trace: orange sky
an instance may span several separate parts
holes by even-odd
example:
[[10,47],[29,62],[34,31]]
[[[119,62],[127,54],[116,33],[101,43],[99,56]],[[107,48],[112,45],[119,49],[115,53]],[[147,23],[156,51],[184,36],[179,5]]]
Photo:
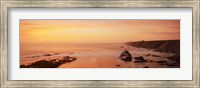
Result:
[[151,40],[169,40],[180,39],[180,21],[178,20],[20,20],[20,43],[121,43],[130,41]]

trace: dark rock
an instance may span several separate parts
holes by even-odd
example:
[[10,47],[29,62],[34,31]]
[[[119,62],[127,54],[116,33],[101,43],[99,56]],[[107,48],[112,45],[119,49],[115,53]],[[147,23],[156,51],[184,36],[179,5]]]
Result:
[[32,56],[32,58],[37,58],[41,56],[39,56]]
[[150,68],[148,66],[144,66],[143,68]]
[[178,63],[180,63],[180,54],[177,54],[175,55],[167,58],[169,59],[177,62]]
[[132,61],[132,57],[130,53],[128,52],[130,51],[124,50],[120,55],[119,59],[120,58],[122,59],[120,60],[127,61]]
[[115,66],[120,67],[120,65],[118,64]]
[[146,54],[148,55],[144,55],[147,56],[151,56],[151,54]]
[[20,65],[20,68],[26,68],[26,66],[24,65]]
[[141,56],[137,57],[135,57],[134,60],[134,62],[139,63],[143,62],[147,62],[147,60],[146,60]]
[[55,68],[62,64],[69,62],[75,61],[76,59],[77,58],[66,56],[64,57],[62,58],[64,59],[61,59],[57,60],[59,59],[54,59],[49,61],[45,60],[35,61],[37,62],[32,63],[29,65],[20,65],[20,68]]
[[55,59],[51,60],[52,62],[57,60]]
[[67,56],[62,57],[65,59],[69,59],[71,57]]
[[44,54],[44,56],[53,56],[50,54]]
[[151,62],[155,62],[152,60],[148,61]]
[[126,42],[126,44],[131,46],[140,48],[141,46],[141,48],[154,49],[156,51],[162,52],[175,53],[180,53],[180,40],[158,40],[158,41],[156,40],[154,41],[144,41],[130,42]]
[[170,66],[180,66],[180,64],[174,63],[168,63],[165,65]]

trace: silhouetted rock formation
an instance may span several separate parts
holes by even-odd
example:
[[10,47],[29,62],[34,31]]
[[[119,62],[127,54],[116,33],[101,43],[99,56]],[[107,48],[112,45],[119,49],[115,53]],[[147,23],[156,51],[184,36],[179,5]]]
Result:
[[144,66],[143,68],[150,68],[148,66]]
[[176,66],[180,67],[180,64],[178,63],[168,63],[165,65],[170,66]]
[[75,61],[76,59],[77,58],[66,56],[61,59],[57,59],[49,60],[50,61],[46,60],[43,60],[37,61],[29,65],[20,65],[20,68],[55,68],[62,64],[69,62]]
[[132,46],[140,48],[154,49],[155,51],[166,52],[172,53],[176,53],[176,54],[180,52],[180,40],[161,40],[159,41],[144,41],[130,42],[126,42],[126,44]]
[[53,56],[50,54],[44,54],[44,56]]
[[134,62],[139,63],[143,62],[147,62],[147,60],[146,60],[141,56],[137,57],[134,57]]
[[175,55],[167,58],[169,59],[177,62],[178,63],[180,63],[180,54],[177,54]]
[[153,60],[149,60],[149,62],[155,62]]
[[120,58],[122,59],[120,60],[127,61],[132,61],[132,57],[130,53],[128,52],[130,51],[124,50],[120,55],[119,59]]
[[161,65],[174,66],[175,66],[178,67],[176,66],[180,67],[180,62],[172,62],[170,63],[166,61],[162,60],[161,61],[157,61],[155,62]]

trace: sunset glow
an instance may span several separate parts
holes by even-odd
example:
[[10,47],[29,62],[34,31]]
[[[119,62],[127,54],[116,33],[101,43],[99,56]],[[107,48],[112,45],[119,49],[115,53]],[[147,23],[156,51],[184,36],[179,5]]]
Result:
[[130,41],[153,40],[173,40],[180,39],[180,20],[20,20],[20,43],[121,43]]

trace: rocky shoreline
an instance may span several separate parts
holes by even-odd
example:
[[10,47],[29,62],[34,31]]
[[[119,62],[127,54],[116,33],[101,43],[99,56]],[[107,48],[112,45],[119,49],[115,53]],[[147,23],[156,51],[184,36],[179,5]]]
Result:
[[[148,60],[145,58],[146,57],[151,57],[149,56],[153,57],[158,58],[162,56],[151,54],[146,54],[145,57],[143,57],[145,56],[140,56],[132,58],[131,54],[128,52],[130,51],[125,50],[126,52],[122,52],[121,56],[119,57],[122,57],[124,53],[127,53],[127,55],[125,54],[124,56],[127,56],[125,57],[120,59],[126,62],[129,61],[133,61],[135,63],[146,63],[144,62],[151,63],[156,63],[162,65],[170,66],[171,67],[176,66],[180,66],[180,40],[162,40],[160,41],[144,41],[130,42],[126,42],[125,44],[133,47],[142,48],[151,49],[157,52],[160,52],[173,53],[174,55],[170,57],[165,57],[174,63],[169,63],[168,61],[164,60],[152,61],[154,60]],[[145,66],[142,68],[149,68],[149,66]],[[130,56],[128,57],[129,54]]]
[[136,46],[132,47],[133,46],[128,46],[124,44],[111,45],[107,44],[110,48],[104,46],[103,44],[103,50],[95,47],[95,49],[88,50],[88,48],[87,47],[87,51],[78,51],[80,52],[75,51],[55,52],[51,52],[36,54],[34,54],[23,56],[20,62],[20,68],[180,68],[180,54],[161,52],[155,51],[150,49],[142,48],[136,48]]
[[180,52],[180,40],[157,40],[153,41],[143,41],[129,42],[124,43],[127,44],[127,45],[139,48],[143,48],[152,49],[155,51],[162,52],[172,53],[179,54]]
[[[76,60],[78,58],[67,56],[63,56],[65,57],[60,58],[45,60],[47,59],[37,61],[29,64],[27,65],[20,65],[20,68],[56,68],[62,64],[67,63],[69,63]],[[50,54],[46,54],[43,56],[53,56]]]

